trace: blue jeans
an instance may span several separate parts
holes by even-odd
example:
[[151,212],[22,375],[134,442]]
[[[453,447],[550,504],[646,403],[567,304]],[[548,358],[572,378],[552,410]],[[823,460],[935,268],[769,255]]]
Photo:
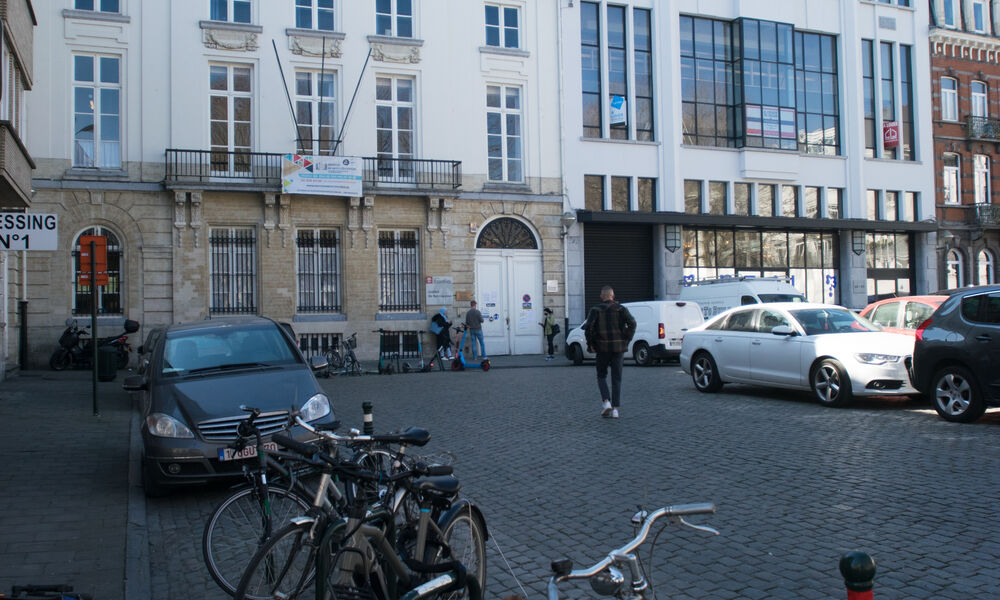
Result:
[[478,342],[480,349],[480,356],[484,358],[487,356],[485,349],[484,337],[482,329],[469,329],[468,331],[472,338],[470,343],[473,359],[476,359],[476,342]]
[[[621,384],[623,364],[623,353],[610,353],[598,352],[596,356],[596,368],[598,384],[603,400],[610,399],[611,403],[614,408],[620,407],[620,402]],[[607,379],[609,367],[611,375],[611,389],[609,394]]]

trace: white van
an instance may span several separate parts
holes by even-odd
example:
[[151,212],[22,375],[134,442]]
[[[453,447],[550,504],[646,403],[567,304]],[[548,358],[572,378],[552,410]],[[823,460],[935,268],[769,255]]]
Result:
[[[695,302],[676,301],[646,301],[623,303],[636,321],[636,331],[628,351],[625,356],[634,358],[637,364],[642,366],[651,365],[654,361],[675,358],[680,354],[682,337],[685,331],[703,323],[702,311]],[[581,364],[584,359],[593,359],[595,355],[587,351],[587,341],[581,325],[571,330],[566,339],[565,350],[566,356],[576,364]]]
[[685,282],[680,294],[680,299],[697,303],[701,308],[705,320],[736,306],[758,303],[779,302],[805,302],[803,294],[791,284],[791,280],[786,277],[765,277],[740,276]]

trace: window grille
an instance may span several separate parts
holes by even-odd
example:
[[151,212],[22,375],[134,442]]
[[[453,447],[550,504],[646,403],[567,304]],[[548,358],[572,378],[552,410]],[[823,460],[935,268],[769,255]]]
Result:
[[380,231],[379,238],[380,311],[392,312],[403,311],[418,311],[421,307],[418,297],[418,243],[416,231]]
[[[99,287],[98,300],[98,313],[104,315],[112,314],[117,315],[122,314],[121,291],[121,247],[118,237],[106,228],[94,227],[81,232],[80,236],[89,235],[104,236],[107,240],[107,258],[108,284]],[[74,243],[74,249],[72,253],[74,265],[74,298],[73,315],[91,315],[91,289],[89,284],[79,284],[81,270],[90,271],[90,265],[80,265],[80,244],[79,235]]]
[[211,297],[210,314],[253,314],[257,312],[256,299],[257,258],[255,229],[250,228],[220,228],[210,230],[210,267]]
[[325,356],[328,351],[332,348],[339,348],[340,340],[340,334],[336,333],[310,333],[308,334],[299,334],[299,347],[308,361],[314,356]]
[[339,260],[339,238],[336,230],[300,230],[297,235],[298,297],[297,311],[302,312],[341,312],[341,304]]

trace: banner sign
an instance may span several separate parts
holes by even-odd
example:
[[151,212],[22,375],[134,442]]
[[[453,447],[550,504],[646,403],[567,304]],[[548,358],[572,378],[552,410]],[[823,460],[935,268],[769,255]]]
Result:
[[295,154],[285,154],[282,163],[282,194],[306,194],[357,197],[362,196],[362,172],[363,160],[359,157],[327,156],[311,156]]
[[58,234],[58,219],[56,214],[8,213],[0,213],[0,250],[57,250]]
[[85,286],[90,284],[91,276],[91,245],[93,241],[93,261],[96,274],[95,283],[99,286],[105,286],[109,283],[107,259],[107,238],[103,236],[82,235],[79,239],[80,248],[79,255],[79,285]]
[[611,97],[610,106],[610,125],[627,124],[627,102],[624,97],[615,95]]
[[883,137],[883,148],[895,148],[899,146],[899,121],[887,121],[883,123],[882,131]]

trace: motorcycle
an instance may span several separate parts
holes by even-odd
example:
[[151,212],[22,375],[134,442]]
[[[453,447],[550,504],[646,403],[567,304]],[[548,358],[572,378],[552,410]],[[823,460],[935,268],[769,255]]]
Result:
[[[59,347],[52,354],[49,361],[50,367],[54,370],[60,371],[68,368],[89,369],[93,368],[93,339],[90,335],[89,326],[79,327],[73,318],[67,318],[66,323],[66,328],[58,340]],[[128,335],[139,330],[139,322],[132,320],[124,320],[124,332],[118,335],[97,339],[98,347],[105,346],[114,347],[116,351],[117,369],[124,369],[128,364],[131,352],[131,346],[128,342]]]

